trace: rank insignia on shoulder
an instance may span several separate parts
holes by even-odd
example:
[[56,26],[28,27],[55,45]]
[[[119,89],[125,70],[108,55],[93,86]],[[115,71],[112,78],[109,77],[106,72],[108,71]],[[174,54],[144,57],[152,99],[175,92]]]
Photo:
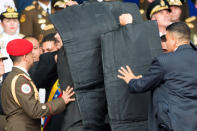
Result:
[[26,21],[26,15],[22,14],[24,15],[21,15],[20,22],[22,23]]
[[27,7],[26,6],[25,11],[29,11],[35,8],[35,6],[33,5],[31,5]]
[[29,84],[26,83],[22,85],[21,88],[22,93],[27,94],[31,93],[31,88]]
[[195,20],[196,20],[196,16],[193,16],[188,18],[184,21],[187,23],[189,23]]

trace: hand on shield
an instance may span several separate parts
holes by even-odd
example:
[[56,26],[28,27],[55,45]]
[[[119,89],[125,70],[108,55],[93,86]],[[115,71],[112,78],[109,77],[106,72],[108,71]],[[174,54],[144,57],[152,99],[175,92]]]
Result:
[[63,93],[62,97],[65,102],[65,104],[68,104],[70,102],[75,101],[75,98],[71,98],[71,96],[72,96],[76,93],[73,91],[73,87],[72,89],[69,85],[66,90],[67,91],[63,91]]
[[117,76],[118,78],[123,79],[127,84],[131,81],[129,80],[136,79],[142,78],[142,75],[136,76],[134,74],[129,66],[127,64],[126,68],[122,67],[117,71],[121,74]]
[[127,13],[128,14],[123,14],[119,16],[119,19],[120,25],[124,26],[128,24],[132,24],[133,22],[133,18],[131,14]]

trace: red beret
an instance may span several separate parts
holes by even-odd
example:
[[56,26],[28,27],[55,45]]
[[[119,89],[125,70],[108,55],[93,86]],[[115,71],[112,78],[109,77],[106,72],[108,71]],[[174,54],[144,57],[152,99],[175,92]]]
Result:
[[9,55],[16,56],[20,56],[25,55],[31,52],[33,48],[33,47],[32,43],[27,40],[23,39],[15,39],[9,42],[8,43],[7,47],[6,48]]

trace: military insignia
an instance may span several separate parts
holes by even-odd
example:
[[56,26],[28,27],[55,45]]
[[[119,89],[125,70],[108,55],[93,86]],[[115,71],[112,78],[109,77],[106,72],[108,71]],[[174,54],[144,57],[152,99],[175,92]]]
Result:
[[43,17],[42,16],[41,14],[38,14],[38,17],[39,19]]
[[140,9],[140,14],[144,14],[145,10],[144,12],[144,9]]
[[47,12],[46,11],[42,11],[42,13],[40,13],[44,16],[47,16]]
[[22,23],[26,21],[26,15],[22,14],[24,15],[21,15],[20,22]]
[[41,29],[44,30],[44,29],[46,25],[47,24],[41,24]]
[[46,109],[46,105],[44,105],[41,107],[44,111]]
[[45,26],[44,29],[46,31],[54,28],[53,24],[49,24]]
[[195,28],[194,27],[194,24],[190,23],[187,23],[188,27],[191,29]]
[[39,19],[38,22],[39,24],[43,24],[46,23],[46,19]]
[[165,2],[162,0],[161,0],[160,4],[161,6],[165,6]]
[[29,94],[31,92],[31,88],[29,84],[23,84],[21,87],[21,89],[22,93],[27,94]]
[[193,42],[196,46],[197,44],[197,35],[194,35],[193,38]]
[[191,22],[195,20],[196,20],[196,16],[193,16],[188,18],[184,21],[187,23]]
[[33,5],[31,5],[27,7],[26,6],[25,11],[29,11],[35,8],[35,6]]

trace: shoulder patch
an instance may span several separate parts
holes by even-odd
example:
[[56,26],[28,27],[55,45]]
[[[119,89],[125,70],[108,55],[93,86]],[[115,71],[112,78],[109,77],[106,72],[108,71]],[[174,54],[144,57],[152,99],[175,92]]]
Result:
[[186,19],[185,20],[186,23],[189,23],[195,20],[196,20],[196,16],[191,16],[193,17],[190,17]]
[[35,6],[34,5],[29,5],[31,6],[27,6],[25,9],[25,11],[29,11],[35,8]]
[[28,84],[26,83],[22,85],[21,88],[21,92],[25,94],[27,94],[31,93],[31,86]]

